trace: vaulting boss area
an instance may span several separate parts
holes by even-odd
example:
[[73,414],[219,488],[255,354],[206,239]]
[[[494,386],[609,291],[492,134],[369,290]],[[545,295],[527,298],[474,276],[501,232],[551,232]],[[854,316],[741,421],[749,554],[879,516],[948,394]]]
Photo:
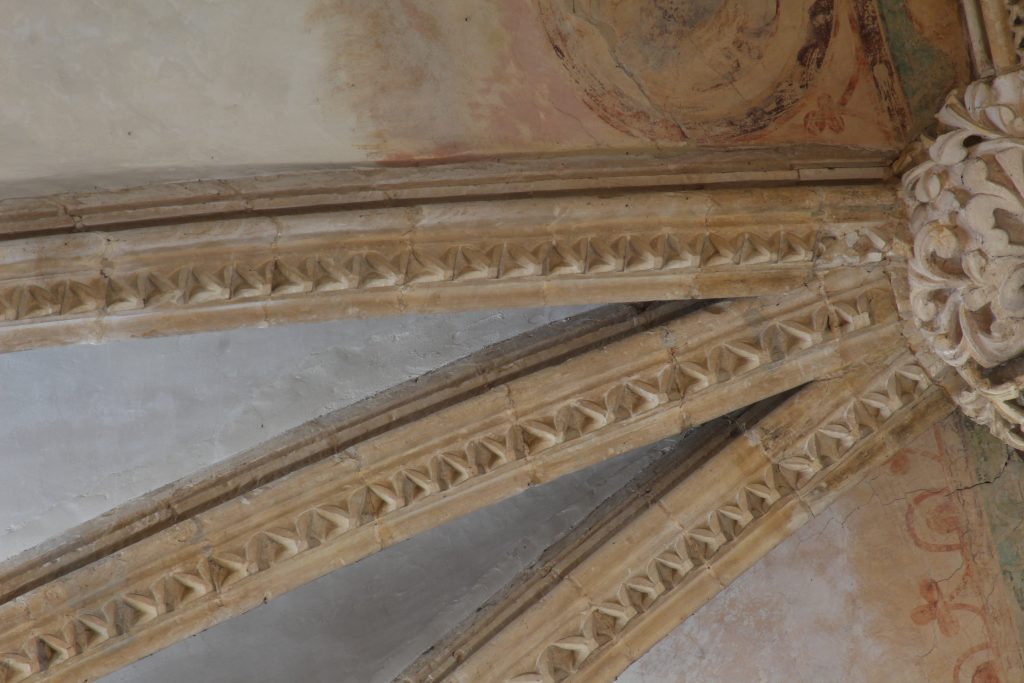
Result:
[[306,681],[380,683],[807,681],[1005,683],[1024,681],[1024,155],[1024,6],[1015,0],[523,0],[483,3],[467,0],[142,0],[137,3],[0,0],[0,556],[0,682]]

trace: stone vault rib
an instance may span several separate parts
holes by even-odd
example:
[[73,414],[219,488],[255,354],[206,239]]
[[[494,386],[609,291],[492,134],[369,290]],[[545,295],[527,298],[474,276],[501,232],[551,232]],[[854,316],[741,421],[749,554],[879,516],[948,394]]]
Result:
[[1019,68],[1024,49],[1024,5],[1018,0],[961,0],[960,4],[968,35],[975,75],[986,78]]
[[395,426],[339,446],[331,429],[299,431],[297,442],[277,441],[275,457],[292,458],[292,448],[308,453],[321,449],[324,456],[274,480],[163,527],[39,585],[0,606],[0,681],[90,680],[386,546],[535,485],[662,438],[810,381],[869,364],[903,346],[887,276],[868,268],[834,272],[788,295],[709,305],[552,364],[488,384],[484,390],[429,410],[429,405]]
[[46,234],[71,234],[83,231],[121,231],[141,227],[335,208],[356,209],[448,201],[499,198],[575,192],[595,194],[640,189],[712,187],[716,186],[883,181],[890,177],[891,153],[847,147],[790,146],[772,149],[692,149],[667,152],[589,153],[560,157],[506,156],[500,159],[406,166],[370,164],[188,182],[166,183],[153,182],[136,187],[0,200],[0,241]]
[[774,409],[756,406],[736,424],[725,423],[685,441],[675,456],[656,463],[630,486],[604,504],[473,617],[421,657],[395,681],[402,683],[497,683],[610,682],[665,635],[880,462],[885,460],[916,433],[953,410],[946,392],[934,385],[909,352],[901,352],[888,362],[807,386]]
[[[626,188],[600,194],[600,177],[588,193],[576,190],[536,195],[514,194],[492,198],[438,196],[422,201],[337,205],[306,187],[321,204],[304,204],[296,198],[302,186],[266,198],[294,202],[284,207],[230,213],[217,208],[234,195],[201,193],[195,201],[163,206],[138,199],[120,212],[112,208],[79,231],[25,235],[11,227],[14,236],[0,242],[0,352],[44,346],[340,318],[468,309],[713,298],[783,293],[831,269],[881,260],[891,240],[896,189],[884,183],[664,190],[656,186]],[[257,196],[246,198],[243,206],[261,206]],[[126,220],[140,211],[147,220]],[[205,201],[212,216],[200,213]]]
[[61,536],[0,564],[0,604],[130,544],[233,497],[240,496],[369,437],[484,392],[491,387],[676,318],[695,308],[692,304],[674,302],[654,305],[613,305],[594,310],[521,334],[357,403],[318,418],[250,450],[130,502]]

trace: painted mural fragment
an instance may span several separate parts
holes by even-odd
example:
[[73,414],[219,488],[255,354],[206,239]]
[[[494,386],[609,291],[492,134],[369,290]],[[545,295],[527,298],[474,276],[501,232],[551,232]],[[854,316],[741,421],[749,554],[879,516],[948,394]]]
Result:
[[[983,575],[986,570],[992,572],[998,565],[986,561],[975,552],[980,544],[978,538],[970,538],[970,520],[967,506],[975,502],[962,491],[948,485],[916,492],[908,498],[905,504],[906,531],[915,546],[926,553],[955,554],[959,560],[959,568],[941,582],[932,576],[921,577],[918,590],[922,603],[910,612],[910,619],[919,627],[935,626],[941,642],[947,647],[960,650],[952,664],[950,676],[953,683],[1002,683],[1004,679],[999,661],[1000,649],[998,639],[994,631],[998,618],[997,610],[989,602]],[[946,436],[937,425],[933,431],[933,444],[904,451],[903,457],[929,458],[941,468],[951,460],[946,448]],[[962,625],[973,621],[977,635],[961,637]]]
[[[306,22],[331,53],[328,86],[340,103],[355,107],[368,156],[392,160],[486,156],[522,152],[562,152],[573,149],[812,144],[856,145],[898,151],[925,126],[948,90],[969,80],[967,56],[955,0],[747,0],[738,3],[721,0],[532,0],[516,3],[482,4],[468,0],[383,0],[374,3],[316,0]],[[353,51],[368,41],[378,49]]]
[[941,106],[948,92],[963,84],[967,74],[963,60],[967,48],[959,22],[960,11],[956,4],[940,1],[879,0],[879,8],[887,42],[891,47],[892,63],[898,74],[912,119],[912,132],[916,133],[931,124],[935,113]]
[[199,0],[87,3],[70,0],[15,2],[0,28],[0,86],[5,124],[0,131],[2,193],[13,196],[290,168],[372,162],[413,163],[523,155],[672,151],[693,146],[756,147],[825,146],[830,156],[850,145],[897,154],[926,125],[949,90],[968,81],[968,55],[956,0],[361,0],[313,0],[259,3]]
[[588,105],[612,126],[631,135],[657,141],[716,140],[733,138],[767,128],[802,99],[821,71],[832,38],[835,15],[835,0],[795,0],[787,3],[659,0],[628,3],[609,1],[538,0],[541,19],[553,50],[574,79]]

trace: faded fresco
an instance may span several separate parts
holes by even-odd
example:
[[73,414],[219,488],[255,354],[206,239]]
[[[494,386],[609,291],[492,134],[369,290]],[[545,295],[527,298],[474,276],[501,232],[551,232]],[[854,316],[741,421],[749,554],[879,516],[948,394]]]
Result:
[[316,0],[307,22],[333,56],[334,97],[355,101],[370,132],[366,152],[386,158],[475,155],[531,149],[693,145],[848,144],[898,150],[928,123],[950,89],[970,79],[956,0],[748,0],[740,3],[721,0],[535,0],[484,5],[469,1],[389,0],[374,3]]
[[955,415],[930,430],[787,541],[641,658],[619,679],[621,683],[681,683],[693,681],[747,681],[763,683],[818,681],[853,683],[1014,683],[1024,680],[1021,622],[1024,595],[1020,591],[1024,552],[1024,465],[984,432]]
[[955,0],[359,0],[138,0],[134,2],[83,3],[79,0],[0,0],[0,102],[1,196],[23,196],[76,189],[369,162],[400,163],[534,155],[670,150],[694,146],[852,145],[898,152],[930,121],[951,87],[968,82],[967,50]]

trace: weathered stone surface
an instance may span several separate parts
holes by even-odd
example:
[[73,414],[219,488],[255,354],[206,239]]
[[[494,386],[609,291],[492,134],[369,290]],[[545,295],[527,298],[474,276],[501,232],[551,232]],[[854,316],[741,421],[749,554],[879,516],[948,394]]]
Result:
[[[245,186],[217,184],[155,188],[150,192],[104,193],[60,200],[77,228],[72,232],[58,220],[49,231],[26,215],[20,203],[0,221],[0,236],[8,232],[0,257],[0,351],[251,326],[418,312],[659,300],[720,298],[787,292],[834,268],[881,261],[894,228],[893,188],[885,184],[829,185],[792,180],[795,186],[660,190],[658,185],[596,194],[638,179],[635,173],[659,172],[666,181],[681,180],[680,168],[636,160],[591,180],[586,193],[579,190],[581,166],[545,163],[367,174],[360,187],[358,175],[265,178]],[[735,181],[726,170],[704,170],[702,180],[723,185]],[[553,196],[532,196],[539,186],[563,191]],[[502,196],[484,199],[479,195],[485,187]]]
[[[1024,347],[1018,236],[1023,214],[1021,78],[1005,74],[941,114],[955,130],[934,143],[931,162],[911,172],[913,249],[902,245],[888,162],[928,121],[943,92],[967,79],[960,18],[952,0],[795,0],[786,3],[542,1],[483,7],[468,0],[355,3],[321,0],[241,11],[227,3],[190,25],[194,0],[106,9],[53,0],[15,9],[2,30],[3,197],[42,185],[66,189],[88,187],[99,162],[108,187],[120,186],[142,157],[159,166],[138,177],[183,179],[216,167],[222,179],[0,202],[0,350],[351,317],[490,308],[690,299],[730,301],[613,308],[476,356],[341,413],[311,422],[209,471],[162,489],[0,567],[0,682],[89,680],[363,557],[516,493],[785,392],[796,392],[727,443],[715,443],[663,479],[650,474],[652,492],[624,494],[587,528],[551,552],[552,577],[522,580],[486,626],[421,665],[422,680],[486,681],[610,680],[685,618],[945,410],[962,382],[941,363],[954,365],[968,385],[960,405],[1010,443],[1024,447],[1019,356]],[[1001,73],[1017,65],[1021,14],[1017,1],[979,0],[963,6],[977,75]],[[383,159],[396,164],[226,179],[254,169]],[[98,36],[117,33],[127,60],[97,59]],[[83,89],[105,93],[95,102],[68,98]],[[124,30],[157,17],[158,32]],[[48,8],[74,21],[37,21]],[[481,159],[419,168],[416,162]],[[266,129],[271,120],[289,121],[288,131]],[[291,72],[274,56],[288,49]]]
[[[822,509],[823,503],[844,492],[909,441],[915,433],[953,409],[943,391],[904,352],[888,363],[811,385],[774,408],[758,407],[740,419],[735,436],[729,423],[701,437],[672,463],[660,463],[630,490],[609,501],[464,626],[429,651],[398,679],[406,683],[434,681],[611,681],[676,626]],[[807,430],[788,431],[793,420],[807,424]]]
[[969,387],[956,398],[965,412],[1015,448],[1024,448],[1024,415],[1019,401],[1024,382],[1019,366],[1024,347],[1024,237],[1019,233],[1024,215],[1024,185],[1020,176],[1024,161],[1021,142],[1024,137],[1024,72],[1017,71],[997,77],[992,83],[973,83],[962,97],[952,96],[938,116],[946,130],[929,148],[929,158],[903,176],[914,243],[909,268],[911,314],[929,352],[957,370]]
[[[707,306],[692,312],[651,313],[650,326],[587,351],[571,340],[562,354],[583,351],[514,376],[467,395],[430,394],[441,402],[419,408],[414,419],[374,431],[371,422],[356,422],[344,441],[329,419],[301,428],[245,460],[267,460],[268,465],[292,462],[299,468],[285,467],[271,483],[228,472],[200,487],[191,513],[168,517],[159,511],[133,510],[123,520],[141,520],[143,528],[126,548],[108,544],[99,557],[69,562],[60,572],[10,592],[18,596],[0,607],[0,622],[9,625],[0,638],[10,680],[21,680],[22,674],[66,680],[94,677],[392,543],[543,481],[656,440],[806,382],[854,367],[867,367],[899,346],[898,322],[885,275],[857,269],[837,273],[790,295]],[[34,644],[48,640],[64,644],[52,652]],[[237,477],[261,484],[257,489],[233,484]],[[523,371],[537,361],[513,361]],[[31,621],[18,616],[28,609]]]

